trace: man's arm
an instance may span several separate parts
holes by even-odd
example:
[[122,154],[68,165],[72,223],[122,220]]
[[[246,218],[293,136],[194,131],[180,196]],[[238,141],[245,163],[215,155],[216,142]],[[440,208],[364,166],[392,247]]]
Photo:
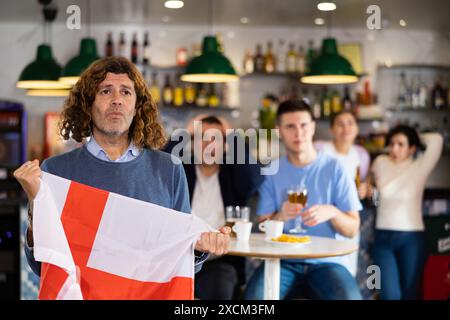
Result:
[[36,275],[40,276],[41,264],[40,262],[36,261],[34,257],[33,246],[34,246],[33,239],[32,227],[33,207],[33,202],[29,202],[28,211],[28,224],[25,235],[25,240],[24,249],[26,258],[29,265],[32,270]]
[[305,220],[305,225],[313,225],[329,220],[336,231],[343,236],[351,238],[357,235],[360,227],[360,221],[359,212],[362,208],[361,202],[359,200],[358,192],[354,180],[348,175],[340,164],[336,162],[333,185],[330,204],[313,206],[310,208],[302,215]]
[[357,235],[360,227],[360,218],[359,213],[355,211],[351,211],[343,212],[333,206],[329,206],[333,208],[330,210],[335,210],[335,216],[331,219],[331,223],[335,230],[340,234],[346,237],[351,238]]

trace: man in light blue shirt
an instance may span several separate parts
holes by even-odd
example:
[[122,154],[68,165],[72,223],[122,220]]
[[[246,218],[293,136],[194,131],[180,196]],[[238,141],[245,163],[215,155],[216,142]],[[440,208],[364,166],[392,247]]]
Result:
[[[305,102],[292,100],[281,103],[277,112],[277,126],[282,141],[286,148],[287,155],[277,160],[278,173],[267,177],[259,190],[259,201],[257,213],[261,221],[268,219],[284,221],[284,233],[292,233],[297,219],[301,219],[307,235],[341,239],[353,237],[358,232],[360,220],[358,211],[362,209],[355,184],[338,161],[322,153],[318,154],[314,148],[313,139],[315,124],[311,110]],[[280,298],[298,298],[299,295],[314,299],[362,299],[355,280],[344,265],[343,256],[319,259],[290,259],[281,261]],[[254,273],[247,286],[245,297],[249,299],[263,299],[264,268],[262,264]],[[308,194],[307,202],[304,208],[301,204],[289,202],[287,198],[288,190],[296,186],[306,187]]]
[[105,161],[116,162],[122,163],[130,161],[134,159],[140,155],[141,151],[134,143],[135,142],[131,141],[125,152],[118,158],[113,160],[108,155],[102,147],[96,142],[94,137],[92,135],[86,145],[87,150],[93,155],[97,158]]

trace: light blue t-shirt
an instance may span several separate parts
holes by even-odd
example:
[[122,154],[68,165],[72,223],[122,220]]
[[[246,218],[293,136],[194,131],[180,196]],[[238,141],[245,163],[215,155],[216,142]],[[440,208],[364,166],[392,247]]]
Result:
[[[279,161],[278,165],[279,171],[274,175],[268,175],[259,190],[259,201],[256,214],[261,215],[270,214],[281,209],[283,202],[287,200],[287,190],[293,186],[304,185],[308,191],[307,208],[317,204],[326,204],[333,205],[343,212],[352,211],[359,211],[363,209],[359,199],[355,183],[345,171],[341,164],[329,155],[323,153],[319,153],[316,159],[311,163],[303,167],[297,167],[290,163],[286,156],[274,161]],[[306,235],[325,237],[337,239],[348,239],[337,233],[330,221],[328,221],[313,227],[309,227],[302,224],[302,227],[307,230]],[[345,266],[345,260],[341,257],[330,257],[332,258],[314,259],[289,259],[289,261],[299,261],[311,263],[326,262],[332,262],[339,263]],[[295,227],[295,218],[285,222],[284,229],[284,233],[291,233],[288,231]]]

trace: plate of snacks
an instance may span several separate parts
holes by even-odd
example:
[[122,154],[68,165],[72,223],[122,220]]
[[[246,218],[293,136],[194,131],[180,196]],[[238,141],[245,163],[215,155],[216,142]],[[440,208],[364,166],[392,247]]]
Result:
[[281,236],[274,238],[269,239],[265,239],[265,241],[274,244],[284,246],[295,246],[307,244],[311,243],[311,238],[308,236],[301,236],[286,234],[282,234]]

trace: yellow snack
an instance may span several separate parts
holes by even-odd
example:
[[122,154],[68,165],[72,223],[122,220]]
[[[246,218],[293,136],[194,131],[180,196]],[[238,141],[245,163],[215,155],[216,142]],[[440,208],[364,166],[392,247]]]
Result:
[[297,236],[285,234],[282,234],[282,235],[276,238],[272,238],[272,241],[282,242],[295,243],[304,243],[309,242],[311,241],[309,236]]

